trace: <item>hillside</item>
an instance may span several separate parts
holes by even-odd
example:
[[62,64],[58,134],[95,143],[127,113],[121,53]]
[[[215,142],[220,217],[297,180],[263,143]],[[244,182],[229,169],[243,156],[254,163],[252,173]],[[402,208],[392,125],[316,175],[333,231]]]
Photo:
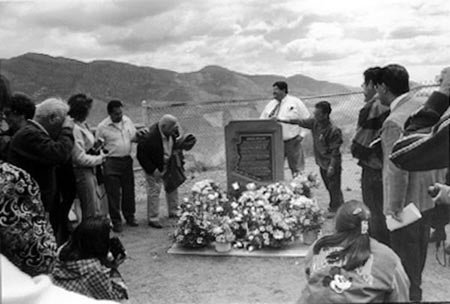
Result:
[[200,103],[205,101],[216,100],[250,99],[267,98],[271,96],[271,86],[275,80],[286,80],[290,85],[292,94],[303,96],[345,92],[351,91],[348,87],[338,84],[320,81],[301,75],[297,75],[287,78],[275,75],[247,75],[229,70],[218,66],[208,66],[198,71],[189,73],[181,73],[148,67],[142,67],[124,63],[109,61],[93,61],[88,63],[66,58],[49,56],[41,54],[29,53],[17,57],[0,60],[0,72],[10,80],[14,91],[20,91],[30,95],[37,101],[41,100],[50,96],[59,96],[66,99],[71,93],[84,92],[103,102],[113,98],[118,98],[124,101],[131,107],[140,105],[142,100],[172,101],[180,101],[192,103]]

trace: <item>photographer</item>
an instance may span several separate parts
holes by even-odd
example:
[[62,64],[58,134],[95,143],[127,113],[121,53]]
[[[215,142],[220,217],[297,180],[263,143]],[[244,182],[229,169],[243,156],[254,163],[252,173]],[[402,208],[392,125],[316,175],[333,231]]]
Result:
[[103,217],[91,217],[83,220],[79,226],[75,229],[70,239],[61,249],[54,269],[51,275],[51,278],[54,284],[64,288],[96,299],[113,300],[119,300],[128,299],[128,295],[127,288],[117,268],[125,259],[125,250],[118,239],[110,239],[110,227],[109,220]]
[[85,218],[92,216],[107,214],[107,202],[98,197],[99,187],[96,175],[96,167],[102,164],[105,160],[105,156],[101,150],[102,146],[102,141],[95,142],[94,135],[88,126],[86,120],[89,115],[93,100],[83,94],[76,94],[69,98],[68,103],[70,107],[68,115],[73,118],[75,126],[73,131],[75,142],[72,152],[72,160],[74,168],[74,172],[76,181],[77,195],[80,201],[82,212],[82,217]]

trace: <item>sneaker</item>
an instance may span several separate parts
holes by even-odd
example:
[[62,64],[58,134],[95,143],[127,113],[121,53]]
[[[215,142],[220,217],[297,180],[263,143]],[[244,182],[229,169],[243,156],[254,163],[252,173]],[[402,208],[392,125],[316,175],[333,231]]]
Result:
[[163,227],[159,221],[160,220],[150,220],[148,223],[149,226],[157,229],[162,229]]

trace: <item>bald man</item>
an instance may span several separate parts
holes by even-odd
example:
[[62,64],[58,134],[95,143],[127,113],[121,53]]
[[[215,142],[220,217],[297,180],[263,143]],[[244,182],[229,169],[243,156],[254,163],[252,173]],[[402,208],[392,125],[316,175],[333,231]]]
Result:
[[[164,115],[158,122],[150,126],[148,133],[137,146],[137,159],[145,172],[147,183],[147,217],[149,226],[154,228],[161,229],[159,210],[159,197],[163,183],[162,177],[166,171],[169,160],[173,153],[174,145],[179,134],[179,126],[177,118],[171,115]],[[176,189],[168,193],[166,189],[166,199],[168,204],[169,218],[175,218],[178,206],[178,191]]]

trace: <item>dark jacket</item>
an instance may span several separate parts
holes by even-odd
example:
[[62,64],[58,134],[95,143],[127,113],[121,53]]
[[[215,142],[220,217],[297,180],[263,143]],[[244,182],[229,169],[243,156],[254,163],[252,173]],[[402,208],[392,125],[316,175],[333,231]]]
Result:
[[20,129],[13,137],[10,144],[8,159],[10,163],[26,171],[35,179],[39,186],[41,191],[41,197],[46,211],[48,212],[52,209],[56,191],[56,175],[55,170],[57,165],[61,165],[65,163],[69,160],[74,143],[73,130],[70,128],[63,128],[56,140],[52,139],[48,133],[46,132],[33,121],[28,121],[27,125]]
[[318,166],[326,171],[330,166],[334,168],[341,167],[341,155],[340,148],[343,142],[341,130],[330,121],[320,123],[314,117],[309,119],[300,120],[299,126],[311,130],[313,139],[314,153],[316,162]]
[[419,171],[446,168],[450,166],[449,159],[450,114],[443,114],[448,110],[450,101],[447,96],[439,92],[434,92],[429,98],[423,107],[408,118],[405,124],[405,135],[395,143],[390,157],[393,163],[400,168],[409,171]]
[[152,174],[157,169],[162,172],[164,168],[164,150],[162,141],[162,137],[157,122],[149,128],[149,133],[145,135],[142,139],[140,139],[137,145],[137,159],[141,166],[147,174]]
[[362,166],[368,167],[382,171],[382,156],[381,145],[376,145],[375,147],[371,147],[371,143],[379,136],[379,133],[384,121],[389,114],[389,107],[383,106],[376,96],[374,98],[366,103],[359,113],[358,119],[357,130],[353,138],[351,148],[352,155],[359,160],[358,164]]

